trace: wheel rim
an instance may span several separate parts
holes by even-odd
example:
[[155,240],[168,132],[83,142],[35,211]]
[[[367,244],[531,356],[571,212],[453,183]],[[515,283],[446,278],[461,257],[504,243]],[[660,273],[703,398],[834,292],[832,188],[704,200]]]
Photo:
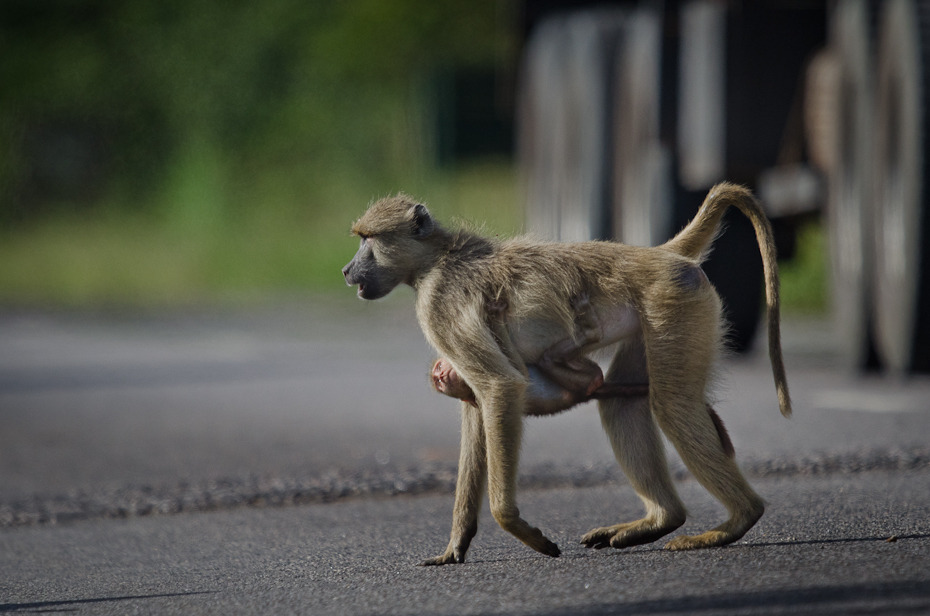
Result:
[[839,3],[834,13],[831,36],[840,64],[837,101],[837,128],[835,135],[833,158],[835,165],[830,177],[828,218],[832,272],[832,292],[834,319],[837,327],[842,355],[852,367],[861,368],[867,363],[869,344],[868,320],[871,278],[869,269],[871,242],[866,239],[871,223],[871,215],[868,206],[870,200],[871,112],[872,107],[866,2],[853,0]]
[[878,74],[878,101],[876,117],[876,198],[875,301],[877,344],[880,355],[891,370],[900,372],[910,368],[916,312],[917,289],[919,282],[919,244],[921,232],[922,165],[923,147],[922,72],[917,15],[913,3],[903,0],[893,0],[885,4],[881,32]]

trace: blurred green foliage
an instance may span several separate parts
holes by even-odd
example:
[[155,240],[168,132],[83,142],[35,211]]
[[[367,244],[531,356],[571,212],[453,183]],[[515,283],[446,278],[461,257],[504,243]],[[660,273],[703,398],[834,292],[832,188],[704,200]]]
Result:
[[259,2],[208,0],[8,0],[0,5],[0,133],[4,147],[0,213],[27,217],[50,201],[99,200],[101,193],[132,198],[135,204],[169,205],[184,217],[208,216],[224,203],[228,177],[283,163],[323,177],[334,166],[348,166],[390,175],[422,157],[424,108],[418,88],[429,72],[450,64],[494,62],[506,45],[495,0],[462,3],[455,0],[356,0],[332,1],[266,0]]
[[[128,0],[3,0],[0,11],[0,305],[163,305],[342,287],[340,269],[357,247],[346,231],[370,200],[401,189],[426,200],[443,221],[457,216],[488,225],[490,233],[519,232],[522,215],[512,170],[507,160],[436,169],[436,83],[452,69],[512,66],[515,43],[505,0]],[[785,310],[824,311],[826,300],[822,233],[812,227],[802,236],[798,259],[782,267]]]
[[807,315],[824,314],[829,310],[829,292],[827,246],[823,224],[819,221],[812,221],[801,226],[798,231],[796,254],[791,261],[780,264],[779,270],[781,281],[781,299],[785,312],[789,314]]
[[[334,265],[346,256],[330,257],[336,239],[341,250],[347,225],[367,202],[390,191],[427,187],[454,194],[455,175],[433,169],[430,75],[453,66],[491,67],[511,50],[499,0],[308,0],[5,0],[0,9],[0,301],[88,303],[102,301],[149,301],[161,293],[176,299],[229,288],[312,286],[330,277],[312,273],[318,262]],[[491,172],[491,186],[504,173],[500,168]]]
[[[285,206],[244,209],[239,217],[227,217],[222,223],[192,231],[152,223],[150,217],[120,211],[95,215],[60,215],[0,240],[0,304],[82,307],[111,306],[152,307],[221,302],[259,301],[295,292],[330,290],[349,294],[340,271],[358,248],[358,240],[348,234],[350,225],[372,199],[390,192],[366,193],[350,177],[331,178],[322,194],[337,191],[340,207],[305,208],[287,214]],[[404,190],[423,197],[439,218],[452,224],[458,218],[485,225],[489,232],[511,235],[520,230],[521,218],[513,175],[508,165],[491,163],[430,174],[426,180],[406,183]]]

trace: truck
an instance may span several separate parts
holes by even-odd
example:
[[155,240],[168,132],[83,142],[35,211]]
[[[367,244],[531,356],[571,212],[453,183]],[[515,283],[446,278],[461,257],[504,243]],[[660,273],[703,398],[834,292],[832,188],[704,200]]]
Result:
[[[798,226],[813,218],[821,220],[828,244],[831,318],[842,359],[853,370],[881,368],[900,374],[930,371],[930,188],[925,183],[930,158],[927,115],[930,101],[930,0],[749,1],[692,0],[597,3],[557,0],[527,0],[519,7],[524,38],[516,89],[517,158],[525,191],[527,229],[543,236],[564,240],[612,239],[650,246],[665,241],[694,215],[709,187],[723,179],[745,184],[757,192],[773,223],[781,257],[791,258]],[[750,348],[760,319],[762,291],[761,265],[751,226],[734,211],[704,269],[719,291],[732,326],[731,346],[738,351]]]

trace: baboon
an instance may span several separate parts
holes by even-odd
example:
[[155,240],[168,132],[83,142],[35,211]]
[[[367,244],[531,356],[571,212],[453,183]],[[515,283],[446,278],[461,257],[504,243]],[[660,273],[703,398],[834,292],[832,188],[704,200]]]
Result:
[[[729,518],[717,527],[694,536],[677,536],[665,548],[676,550],[721,546],[740,539],[764,513],[763,501],[748,484],[733,459],[719,445],[718,430],[706,407],[713,366],[721,349],[724,329],[720,299],[700,267],[725,211],[733,205],[752,221],[762,255],[768,312],[769,352],[780,410],[787,417],[792,409],[780,346],[778,273],[771,227],[750,190],[724,182],[712,188],[694,219],[672,239],[659,247],[638,247],[603,241],[572,243],[547,242],[527,237],[492,240],[466,230],[448,230],[439,225],[424,206],[404,194],[374,202],[351,229],[360,239],[359,251],[343,270],[347,285],[358,285],[358,297],[377,300],[402,283],[415,289],[417,319],[429,343],[452,364],[474,393],[476,406],[462,402],[461,443],[451,537],[444,552],[422,564],[435,565],[463,562],[474,533],[485,484],[494,520],[528,546],[548,556],[559,556],[559,547],[521,517],[516,502],[517,469],[528,378],[527,365],[537,363],[546,350],[569,336],[575,324],[570,299],[587,291],[593,316],[602,326],[600,339],[581,348],[584,354],[609,345],[617,347],[604,379],[615,384],[648,384],[648,397],[614,397],[599,401],[600,417],[617,459],[647,509],[642,519],[591,530],[581,538],[585,546],[621,548],[655,541],[683,525],[686,513],[670,478],[658,427],[664,432],[693,476],[726,507]],[[508,336],[496,336],[488,318],[488,301],[506,302]]]
[[[600,329],[589,311],[590,303],[586,293],[572,300],[572,306],[575,316],[575,330],[572,336],[557,343],[544,352],[537,365],[527,364],[527,384],[524,415],[539,416],[555,414],[589,400],[619,397],[644,396],[648,394],[648,384],[628,384],[606,383],[599,365],[580,354],[584,346],[600,340]],[[434,390],[477,407],[474,393],[447,359],[441,357],[433,365],[430,375]],[[487,309],[492,329],[497,337],[507,335],[505,314],[506,306],[502,301],[488,302]],[[714,424],[724,452],[732,458],[736,453],[723,421],[709,403],[705,408]]]
[[[644,396],[648,394],[648,384],[636,385],[605,383],[599,364],[580,354],[585,345],[597,342],[600,338],[600,328],[590,312],[590,302],[586,292],[571,300],[572,311],[575,316],[573,333],[566,338],[544,351],[537,364],[526,365],[528,381],[526,390],[524,414],[533,416],[550,415],[566,410],[588,400],[622,396]],[[434,363],[430,373],[433,388],[438,392],[477,406],[474,393],[447,359],[441,358]],[[497,337],[509,336],[506,326],[506,304],[496,300],[487,306],[490,327]]]
[[[528,364],[524,415],[551,415],[590,400],[619,396],[644,396],[650,392],[647,384],[633,385],[604,383],[604,375],[597,363],[580,354],[584,346],[600,340],[600,329],[590,313],[590,302],[586,292],[571,300],[572,310],[575,316],[574,329],[569,337],[558,342],[544,351],[537,364]],[[433,388],[438,392],[477,406],[474,393],[447,359],[439,357],[430,372]],[[506,325],[506,304],[496,301],[488,303],[487,310],[491,329],[497,337],[509,336]]]

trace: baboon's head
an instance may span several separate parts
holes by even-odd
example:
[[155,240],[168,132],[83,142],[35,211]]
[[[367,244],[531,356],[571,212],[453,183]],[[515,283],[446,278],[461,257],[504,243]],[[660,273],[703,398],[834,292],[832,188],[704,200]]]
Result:
[[401,195],[376,201],[352,227],[352,233],[360,237],[360,248],[353,258],[342,270],[348,286],[358,285],[358,296],[364,299],[377,299],[383,297],[401,283],[413,284],[418,273],[430,267],[435,260],[433,239],[439,229],[425,206],[405,195]]

